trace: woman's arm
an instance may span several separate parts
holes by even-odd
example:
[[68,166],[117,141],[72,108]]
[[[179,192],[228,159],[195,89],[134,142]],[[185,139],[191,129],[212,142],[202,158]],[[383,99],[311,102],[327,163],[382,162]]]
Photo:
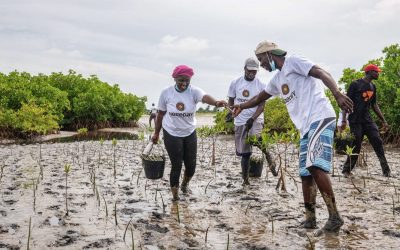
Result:
[[166,113],[166,111],[164,111],[158,110],[157,115],[155,121],[155,130],[153,135],[151,139],[153,143],[157,144],[159,139],[159,134],[162,126],[162,122],[163,118]]

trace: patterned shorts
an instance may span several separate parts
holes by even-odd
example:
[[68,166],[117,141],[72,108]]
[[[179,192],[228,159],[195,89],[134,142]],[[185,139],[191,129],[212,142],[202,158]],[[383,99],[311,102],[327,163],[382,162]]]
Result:
[[307,168],[314,166],[319,168],[326,172],[330,172],[332,164],[333,144],[334,131],[336,127],[335,118],[328,118],[323,120],[318,121],[311,124],[310,129],[303,137],[300,141],[299,172],[300,176],[309,176],[311,175]]

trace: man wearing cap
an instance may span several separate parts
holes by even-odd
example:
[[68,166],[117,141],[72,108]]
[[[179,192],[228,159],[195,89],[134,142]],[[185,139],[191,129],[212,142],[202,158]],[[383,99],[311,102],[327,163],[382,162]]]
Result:
[[337,84],[328,72],[306,59],[296,56],[286,56],[286,52],[278,47],[274,42],[262,41],[257,46],[255,53],[263,68],[270,72],[279,69],[265,89],[248,102],[235,105],[235,115],[246,109],[256,106],[273,96],[278,96],[284,99],[290,116],[293,122],[300,131],[301,138],[300,143],[299,169],[302,185],[306,219],[301,225],[306,228],[316,228],[316,217],[315,213],[317,186],[328,208],[329,218],[323,229],[327,231],[338,231],[343,224],[343,220],[338,212],[330,179],[328,174],[332,164],[332,154],[333,136],[335,128],[336,115],[331,104],[325,94],[321,84],[316,80],[319,79],[329,88],[341,108],[349,112],[352,112],[352,101],[338,90]]
[[[350,157],[348,157],[344,165],[342,172],[345,176],[349,176],[357,161],[361,148],[364,135],[366,135],[374,150],[380,162],[382,170],[384,176],[389,177],[391,172],[386,159],[384,152],[383,144],[376,124],[372,119],[369,112],[371,107],[383,124],[383,129],[387,131],[388,125],[380,109],[376,100],[376,87],[371,81],[378,79],[381,70],[377,65],[369,64],[364,68],[365,74],[364,78],[359,79],[351,83],[348,89],[347,96],[354,102],[354,112],[348,115],[349,124],[351,133],[356,137],[353,143],[354,148],[353,153]],[[342,129],[345,129],[346,125],[346,112],[343,111]]]
[[[236,154],[241,157],[241,165],[243,182],[243,186],[250,184],[249,181],[250,157],[252,153],[252,147],[246,141],[247,135],[254,135],[259,136],[263,130],[264,118],[263,114],[265,102],[261,102],[258,106],[244,111],[234,118],[235,132],[235,138]],[[244,75],[231,82],[228,93],[228,104],[231,108],[235,104],[243,103],[246,102],[255,96],[267,86],[259,80],[256,76],[260,64],[253,58],[249,58],[245,61],[244,70]],[[274,175],[276,175],[275,166],[269,152],[265,150],[268,163]]]

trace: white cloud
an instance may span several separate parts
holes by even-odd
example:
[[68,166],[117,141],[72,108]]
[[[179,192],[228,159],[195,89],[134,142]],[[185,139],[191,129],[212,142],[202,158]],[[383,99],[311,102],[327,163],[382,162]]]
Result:
[[[400,42],[400,33],[395,29],[400,21],[400,0],[339,0],[335,1],[321,0],[307,0],[299,1],[283,0],[276,2],[257,0],[245,3],[241,0],[204,1],[160,0],[133,1],[129,0],[110,1],[80,0],[61,1],[46,0],[36,1],[24,0],[0,1],[0,72],[6,73],[15,69],[35,73],[66,72],[69,68],[85,75],[97,74],[101,80],[119,84],[123,90],[146,96],[155,103],[162,88],[173,83],[170,75],[174,67],[179,64],[187,64],[195,69],[194,83],[216,97],[225,98],[230,81],[243,74],[243,63],[246,58],[254,55],[254,49],[258,42],[265,39],[273,40],[290,53],[301,54],[329,70],[335,79],[340,79],[342,68],[351,67],[359,68],[369,59],[380,57],[383,47]],[[266,82],[273,75],[262,70],[257,76]]]
[[188,56],[196,56],[205,51],[209,48],[208,40],[199,38],[191,37],[182,37],[170,35],[165,35],[167,36],[162,37],[160,42],[158,46],[160,50],[160,55],[163,56],[181,57]]

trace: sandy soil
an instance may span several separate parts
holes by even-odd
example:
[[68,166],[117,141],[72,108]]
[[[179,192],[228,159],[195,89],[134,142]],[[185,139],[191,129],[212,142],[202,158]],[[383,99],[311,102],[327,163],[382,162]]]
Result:
[[[335,175],[332,179],[338,205],[345,222],[339,233],[314,236],[315,230],[304,230],[297,227],[303,218],[302,190],[297,173],[297,149],[292,145],[288,146],[285,176],[286,190],[276,189],[278,179],[264,169],[262,178],[251,178],[251,187],[243,189],[241,185],[240,168],[240,159],[234,155],[234,144],[232,136],[220,136],[217,141],[216,166],[211,165],[211,138],[199,139],[198,164],[196,173],[191,183],[192,194],[187,196],[181,195],[182,201],[172,203],[168,181],[170,166],[168,159],[163,179],[149,180],[144,177],[140,156],[145,141],[120,140],[114,147],[111,141],[105,141],[103,145],[98,141],[17,145],[0,145],[0,249],[27,249],[29,222],[31,218],[30,249],[132,249],[132,238],[136,249],[226,249],[229,243],[229,249],[316,249],[397,249],[400,245],[400,150],[396,148],[386,148],[393,176],[389,178],[382,177],[376,156],[368,147],[366,151],[366,165],[358,167],[354,173],[354,183],[360,192],[353,186],[351,181],[340,176],[338,168],[346,158],[340,155],[335,156]],[[318,196],[317,216],[319,228],[323,226],[328,216],[322,198]],[[71,164],[71,169],[68,178],[68,216],[65,202],[66,192],[65,164]],[[283,152],[284,144],[275,148]]]

